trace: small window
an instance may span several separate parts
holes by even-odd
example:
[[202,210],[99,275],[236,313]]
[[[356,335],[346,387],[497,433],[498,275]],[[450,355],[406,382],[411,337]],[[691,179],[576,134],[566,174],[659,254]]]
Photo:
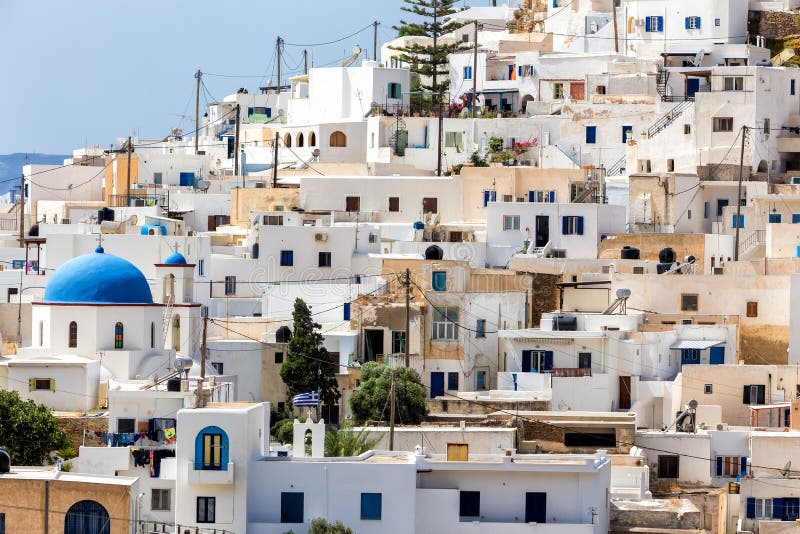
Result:
[[721,19],[719,18],[715,18],[714,21],[715,27],[720,27],[721,25]]
[[586,144],[596,144],[596,134],[597,126],[585,126],[585,140]]
[[225,295],[236,295],[236,276],[225,276]]
[[197,523],[215,523],[215,511],[216,497],[197,497]]
[[151,491],[151,510],[156,511],[169,511],[171,508],[171,489],[165,489],[153,488]]
[[280,523],[292,523],[299,524],[304,522],[304,493],[300,492],[281,492],[281,512]]
[[704,394],[712,394],[713,392],[713,384],[705,384],[704,387]]
[[733,132],[733,117],[713,117],[713,132]]
[[503,231],[517,230],[521,229],[520,228],[520,215],[503,215]]
[[132,418],[117,418],[117,433],[134,433],[136,429],[135,426],[136,420]]
[[459,320],[459,307],[445,307],[443,308],[434,308],[432,331],[432,340],[454,340],[458,339],[457,324]]
[[54,389],[54,385],[55,381],[51,379],[47,378],[37,378],[32,380],[33,386],[32,390],[37,391],[50,391]]
[[459,516],[467,518],[476,518],[480,517],[480,491],[460,491],[460,499]]
[[466,80],[471,80],[473,76],[473,68],[470,66],[465,66],[463,69],[463,78]]
[[681,311],[691,311],[695,312],[698,311],[698,294],[681,294]]
[[758,317],[758,302],[753,301],[749,301],[746,305],[746,316],[749,317]]
[[796,93],[796,80],[792,79],[790,81],[790,95],[795,95]]
[[448,372],[448,383],[447,390],[458,390],[459,384],[459,376],[458,372]]
[[159,186],[163,185],[163,174],[160,172],[154,172],[153,177],[153,181],[154,185]]
[[402,88],[400,83],[393,82],[388,84],[387,92],[389,99],[402,99]]
[[360,516],[361,520],[382,520],[382,493],[361,493],[361,514]]
[[679,456],[675,455],[658,455],[658,478],[679,478]]
[[432,287],[434,291],[446,291],[446,271],[434,271],[432,274]]
[[782,222],[782,214],[778,213],[770,213],[768,216],[768,223],[774,224],[778,224]]
[[633,267],[633,274],[641,274],[641,275],[645,274],[645,270],[643,266],[637,266]]
[[[769,136],[771,129],[771,119],[769,118],[765,118],[763,122],[763,133],[768,136]],[[774,170],[777,166],[775,160],[773,160],[772,167]]]
[[604,85],[597,85],[596,88],[596,93],[600,95],[605,95],[606,93],[606,86]]
[[717,477],[736,478],[742,473],[746,471],[747,463],[747,458],[740,456],[721,456],[716,456],[715,461],[716,466],[715,473]]
[[667,172],[674,172],[674,159],[668,157],[666,166],[667,168]]
[[684,134],[686,135],[690,135],[691,133],[691,124],[687,124],[684,124]]
[[405,331],[392,331],[391,334],[392,354],[396,354],[405,353]]
[[701,18],[697,16],[690,16],[685,18],[685,29],[701,29]]
[[263,224],[269,226],[281,226],[285,223],[282,215],[263,215]]
[[332,263],[332,252],[319,252],[318,257],[318,267],[331,267]]
[[212,366],[215,370],[218,375],[223,375],[224,373],[224,363],[222,362],[212,362],[211,364]]
[[663,32],[663,16],[649,16],[645,18],[645,32]]
[[476,390],[486,390],[486,371],[476,371]]
[[486,337],[486,319],[477,319],[476,324],[476,328],[475,337],[482,338]]
[[562,235],[583,235],[583,216],[563,216],[562,219]]
[[399,206],[399,201],[400,201],[399,197],[389,197],[389,212],[398,212],[400,211]]
[[114,345],[115,349],[122,349],[124,346],[124,328],[123,323],[119,322],[115,323],[114,336]]
[[760,519],[773,519],[773,499],[769,498],[754,498],[755,508],[755,518]]
[[280,254],[280,266],[286,267],[289,266],[293,266],[293,250],[282,250]]
[[282,364],[284,360],[284,353],[282,352],[275,352],[274,356],[274,360],[275,364]]
[[199,258],[197,266],[198,270],[198,276],[204,276],[204,260]]
[[422,200],[423,212],[424,214],[431,213],[438,213],[438,199],[434,197],[424,197]]
[[78,332],[77,321],[72,321],[69,325],[69,348],[76,348],[77,346]]
[[555,82],[553,86],[553,99],[556,100],[560,100],[564,98],[564,84],[559,82]]

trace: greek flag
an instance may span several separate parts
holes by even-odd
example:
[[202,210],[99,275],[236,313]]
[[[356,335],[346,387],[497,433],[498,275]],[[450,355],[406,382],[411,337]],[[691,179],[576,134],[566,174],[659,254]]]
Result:
[[319,406],[319,391],[313,391],[315,392],[302,393],[294,396],[292,401],[294,406],[298,406],[315,407]]

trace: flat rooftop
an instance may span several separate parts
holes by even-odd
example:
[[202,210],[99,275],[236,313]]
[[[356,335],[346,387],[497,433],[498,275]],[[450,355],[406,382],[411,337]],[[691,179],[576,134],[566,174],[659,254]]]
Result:
[[56,480],[64,482],[104,484],[122,486],[128,486],[132,485],[137,481],[137,477],[115,476],[97,475],[59,471],[52,467],[21,466],[21,467],[12,466],[10,473],[6,473],[0,474],[0,479],[33,480]]

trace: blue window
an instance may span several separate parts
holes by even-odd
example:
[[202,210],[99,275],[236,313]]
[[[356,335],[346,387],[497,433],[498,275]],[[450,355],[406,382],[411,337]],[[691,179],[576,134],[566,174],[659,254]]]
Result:
[[493,202],[496,201],[496,191],[490,190],[484,190],[483,195],[483,206],[485,207],[487,206],[489,202]]
[[768,216],[768,222],[771,223],[778,223],[778,224],[782,222],[782,214],[778,213],[770,213]]
[[586,126],[585,131],[585,140],[586,144],[596,144],[596,126]]
[[25,266],[25,260],[18,260],[14,259],[16,260],[12,260],[12,269],[23,269]]
[[681,361],[682,365],[691,364],[700,364],[700,349],[681,349]]
[[710,205],[708,201],[704,202],[704,206],[703,210],[704,214],[704,219],[708,219],[709,217]]
[[195,182],[195,172],[179,172],[179,180],[180,186],[194,186]]
[[800,223],[800,213],[793,213],[792,216],[792,224],[796,224]]
[[732,217],[732,227],[735,228],[744,228],[744,215],[739,215],[738,221],[738,225],[737,222],[737,216],[734,214]]
[[459,378],[458,372],[448,372],[448,390],[458,390],[458,386]]
[[663,32],[663,16],[649,16],[645,18],[645,32]]
[[382,520],[382,493],[361,493],[361,520]]
[[791,79],[790,82],[790,95],[795,95],[796,91],[796,81],[793,79]]
[[228,437],[224,430],[216,426],[208,426],[203,429],[197,434],[195,442],[195,455],[194,470],[227,470],[229,459],[229,444]]
[[343,320],[348,321],[346,320],[350,320],[351,314],[351,303],[347,302],[345,302],[343,308]]
[[583,235],[584,229],[584,221],[582,216],[562,216],[562,235]]
[[298,524],[304,522],[304,493],[300,492],[281,492],[281,523],[294,523]]
[[486,389],[486,371],[477,371],[476,374],[476,389],[481,390]]
[[199,259],[197,264],[198,274],[200,276],[204,276],[204,261],[203,259]]
[[280,256],[280,266],[293,266],[293,250],[282,250]]
[[475,336],[480,338],[485,337],[486,333],[485,330],[486,324],[486,320],[484,319],[477,319]]
[[463,69],[463,78],[466,80],[471,80],[473,76],[473,67],[471,66],[465,66]]
[[622,142],[626,144],[629,139],[632,139],[632,130],[633,130],[632,126],[627,125],[629,126],[622,126]]
[[697,16],[690,16],[685,18],[685,29],[701,29],[701,18]]
[[446,291],[446,271],[434,271],[432,274],[432,287],[434,291]]
[[715,18],[715,25],[716,27],[720,27],[721,25],[721,19],[719,18]]

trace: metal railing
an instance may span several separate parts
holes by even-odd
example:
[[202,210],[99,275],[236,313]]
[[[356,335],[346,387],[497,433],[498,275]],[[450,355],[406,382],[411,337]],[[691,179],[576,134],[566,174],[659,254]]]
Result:
[[738,255],[740,259],[743,254],[749,251],[749,250],[765,243],[765,230],[756,230],[745,239],[739,243],[738,250]]
[[109,207],[138,207],[157,206],[163,209],[167,209],[169,205],[169,197],[168,193],[164,194],[147,193],[143,188],[142,193],[138,193],[111,195],[109,201]]
[[623,155],[620,159],[616,161],[613,165],[606,170],[606,176],[617,176],[623,174],[626,168],[627,159],[627,155]]
[[653,138],[676,120],[688,109],[694,104],[693,99],[689,100],[690,99],[684,100],[681,96],[681,102],[674,107],[660,118],[648,128],[647,133],[648,139]]

